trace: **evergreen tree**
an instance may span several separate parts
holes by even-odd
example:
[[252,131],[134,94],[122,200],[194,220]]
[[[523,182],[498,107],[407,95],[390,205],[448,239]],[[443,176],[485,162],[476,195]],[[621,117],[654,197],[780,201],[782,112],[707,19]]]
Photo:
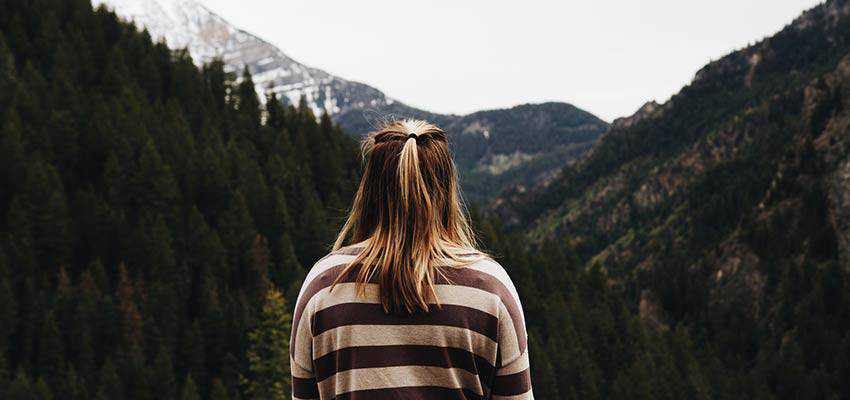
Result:
[[5,356],[10,343],[10,340],[17,324],[17,305],[10,281],[9,271],[5,255],[0,247],[0,356]]
[[266,300],[257,327],[249,334],[250,346],[248,351],[249,373],[247,377],[243,377],[243,383],[246,393],[252,398],[275,399],[288,399],[290,394],[288,345],[291,326],[291,315],[287,313],[284,297],[275,288],[267,291]]
[[235,107],[238,111],[240,117],[240,121],[246,129],[250,129],[250,132],[256,132],[260,122],[260,104],[250,72],[246,66],[243,71],[241,81],[237,87],[235,99],[236,102]]
[[33,395],[34,399],[39,400],[53,400],[53,394],[49,387],[47,383],[43,378],[39,378],[36,383],[33,389]]
[[124,393],[123,384],[116,368],[111,359],[107,359],[101,368],[98,386],[97,395],[98,400],[114,399],[125,398]]
[[181,393],[180,400],[200,400],[201,398],[198,392],[198,388],[196,384],[191,375],[189,375],[186,380],[183,386]]
[[163,346],[161,346],[159,351],[156,356],[153,363],[153,381],[156,385],[157,398],[166,400],[175,399],[177,392],[177,386],[172,363],[169,349]]
[[211,393],[210,398],[212,400],[229,400],[230,398],[227,389],[224,385],[220,379],[216,378],[213,381]]
[[[0,31],[0,110],[8,110],[13,97],[16,82],[15,61],[14,56],[8,46],[4,35]],[[0,118],[5,117],[1,113]]]
[[64,346],[57,322],[53,313],[49,312],[45,317],[41,327],[40,340],[38,346],[38,358],[39,374],[40,378],[47,380],[51,387],[58,387],[64,376],[65,371],[64,350]]
[[37,400],[34,394],[28,377],[24,371],[19,369],[14,380],[10,384],[6,392],[6,398],[10,400]]
[[77,374],[76,370],[72,367],[70,367],[66,375],[66,380],[62,386],[63,390],[57,394],[57,398],[62,398],[72,400],[85,400],[90,398],[86,386],[84,379]]

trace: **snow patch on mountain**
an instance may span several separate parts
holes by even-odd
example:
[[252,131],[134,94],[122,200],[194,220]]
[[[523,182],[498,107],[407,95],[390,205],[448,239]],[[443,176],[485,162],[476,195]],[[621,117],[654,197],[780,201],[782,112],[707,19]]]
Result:
[[130,21],[147,30],[155,40],[164,40],[169,47],[175,49],[186,48],[196,64],[201,65],[219,57],[224,61],[227,71],[239,73],[247,66],[252,74],[258,93],[266,93],[271,90],[288,103],[297,104],[302,95],[316,114],[324,112],[334,115],[352,108],[374,107],[393,103],[381,91],[367,85],[333,76],[324,71],[304,65],[287,56],[280,49],[256,36],[237,28],[195,0],[92,0],[94,6],[104,5],[126,20]]

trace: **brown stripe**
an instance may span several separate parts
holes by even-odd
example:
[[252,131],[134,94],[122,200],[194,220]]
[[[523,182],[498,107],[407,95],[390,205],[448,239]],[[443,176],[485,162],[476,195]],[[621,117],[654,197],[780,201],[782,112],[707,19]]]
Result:
[[293,313],[291,341],[290,344],[290,356],[294,357],[297,337],[297,328],[303,315],[304,310],[312,297],[321,290],[331,285],[333,281],[349,263],[344,263],[329,268],[310,281],[299,298]]
[[472,308],[463,306],[446,304],[427,313],[421,313],[413,315],[390,313],[385,313],[381,304],[355,303],[345,303],[326,308],[315,313],[312,320],[312,333],[314,337],[328,330],[347,325],[437,325],[459,327],[472,330],[488,337],[494,341],[498,340],[498,318],[486,312]]
[[304,399],[319,399],[319,394],[316,379],[314,378],[304,378],[292,377],[293,396]]
[[523,371],[515,374],[508,375],[496,376],[493,386],[493,395],[510,396],[525,393],[531,390],[531,380],[529,370],[527,369]]
[[422,386],[420,387],[408,387],[381,389],[365,390],[350,392],[338,395],[334,398],[337,400],[396,400],[400,399],[409,400],[484,400],[484,397],[470,390],[464,389],[455,389],[431,386]]
[[498,295],[507,308],[513,323],[521,353],[524,352],[527,346],[527,338],[521,308],[511,292],[498,278],[485,272],[469,268],[444,268],[443,271],[448,281],[440,276],[437,280],[438,284],[448,283],[480,289]]
[[[445,277],[438,273],[435,284],[451,284],[465,286],[480,289],[498,295],[507,308],[513,323],[521,352],[525,351],[527,344],[527,339],[522,317],[522,312],[514,297],[504,284],[497,278],[485,272],[470,268],[463,267],[459,268],[446,267],[441,269]],[[329,268],[310,281],[300,297],[293,314],[293,332],[291,336],[290,355],[294,356],[295,345],[297,338],[296,332],[306,305],[315,294],[331,285],[337,277],[346,267],[349,263],[343,263]],[[356,282],[358,267],[352,267],[347,274],[338,281],[341,283]],[[362,248],[358,247],[350,250],[359,252]]]
[[315,346],[312,350],[312,354],[317,358],[333,351],[348,347],[379,346],[390,345],[417,345],[460,348],[476,354],[485,359],[493,365],[497,365],[498,346],[496,342],[483,335],[464,328],[445,326],[423,325],[387,325],[383,326],[363,325],[349,325],[329,331],[315,337],[313,341]]
[[322,381],[341,371],[360,368],[369,368],[414,365],[464,369],[485,379],[493,375],[496,368],[485,359],[475,354],[462,349],[447,347],[412,345],[396,345],[392,346],[369,346],[344,348],[327,354],[315,360],[316,381]]

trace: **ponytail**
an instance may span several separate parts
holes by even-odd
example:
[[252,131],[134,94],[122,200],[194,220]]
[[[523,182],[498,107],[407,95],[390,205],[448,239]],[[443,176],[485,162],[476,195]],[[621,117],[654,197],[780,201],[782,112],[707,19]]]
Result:
[[357,273],[358,293],[364,294],[366,284],[377,283],[380,288],[381,302],[386,312],[429,312],[429,303],[439,304],[435,290],[435,277],[442,267],[463,265],[476,261],[483,253],[475,249],[474,238],[458,193],[456,172],[448,148],[445,133],[435,126],[422,121],[406,120],[389,125],[384,129],[370,134],[363,144],[363,152],[366,165],[350,214],[333,247],[338,250],[349,236],[352,242],[365,242],[364,248],[336,279],[330,290],[356,267]]

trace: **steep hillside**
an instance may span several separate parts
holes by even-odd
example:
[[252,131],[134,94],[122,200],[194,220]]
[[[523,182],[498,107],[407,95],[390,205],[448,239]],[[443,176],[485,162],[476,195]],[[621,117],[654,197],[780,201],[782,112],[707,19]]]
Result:
[[285,103],[298,105],[302,98],[317,116],[327,112],[348,134],[359,136],[371,131],[379,121],[395,118],[424,118],[445,127],[454,135],[453,151],[458,158],[464,180],[463,187],[468,199],[483,205],[506,188],[513,185],[530,186],[549,175],[585,151],[607,127],[606,123],[586,112],[564,103],[550,103],[479,112],[463,116],[432,113],[412,107],[389,97],[379,90],[368,85],[344,79],[295,61],[278,48],[264,40],[236,27],[195,0],[93,0],[94,5],[105,5],[123,17],[148,30],[154,39],[164,39],[173,50],[185,48],[199,65],[221,57],[228,72],[241,72],[245,67],[251,72],[258,93],[274,92]]
[[[282,315],[297,293],[304,268],[325,254],[358,179],[357,144],[325,118],[318,121],[309,108],[285,107],[273,98],[262,107],[249,76],[236,85],[218,62],[199,70],[185,53],[173,53],[104,10],[93,11],[88,0],[0,1],[0,398],[9,400],[164,399],[273,398],[254,394],[253,387],[274,387],[286,391],[288,383],[279,379],[289,367],[270,355],[252,356],[265,344],[248,332],[259,327],[268,301]],[[286,353],[287,338],[276,341],[277,354]],[[258,361],[282,371],[273,377]]]
[[522,188],[539,183],[585,153],[608,127],[607,123],[587,112],[565,103],[524,104],[510,109],[481,111],[447,122],[445,128],[454,134],[452,146],[456,161],[462,173],[461,180],[466,197],[475,203],[484,204],[500,193],[503,188],[516,186]]
[[555,239],[570,241],[588,265],[602,265],[612,283],[624,286],[646,320],[663,327],[685,326],[700,340],[719,350],[719,357],[729,368],[740,368],[745,377],[779,397],[828,398],[830,393],[848,393],[839,377],[848,375],[840,361],[850,350],[850,296],[845,295],[850,267],[850,98],[850,1],[830,1],[809,11],[774,36],[703,67],[692,82],[665,104],[646,107],[634,118],[618,121],[585,158],[550,182],[524,193],[516,191],[500,199],[493,211],[532,241]]

